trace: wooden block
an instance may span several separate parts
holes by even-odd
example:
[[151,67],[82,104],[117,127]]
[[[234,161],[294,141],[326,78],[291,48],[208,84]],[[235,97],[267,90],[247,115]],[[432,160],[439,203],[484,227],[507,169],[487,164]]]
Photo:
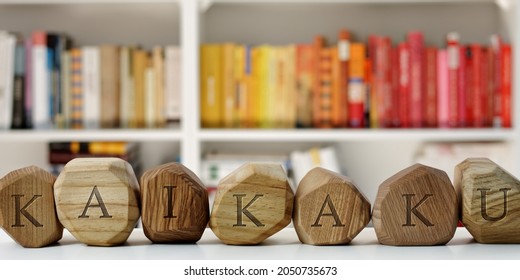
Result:
[[197,242],[201,237],[209,221],[209,204],[207,190],[199,178],[190,170],[181,164],[177,163],[168,163],[146,171],[141,178],[141,197],[142,221],[144,232],[147,238],[156,243],[190,243]]
[[125,242],[134,228],[139,217],[138,196],[138,183],[131,166],[126,161],[116,158],[79,158],[71,161],[67,164],[55,183],[54,189],[58,218],[65,228],[78,240],[88,245],[105,246],[112,246],[121,244]]
[[324,245],[347,244],[367,225],[370,220],[370,212],[371,208],[370,204],[363,194],[358,190],[356,186],[349,178],[331,171],[319,167],[311,170],[304,176],[299,185],[296,193],[293,217],[294,225],[296,231],[299,238],[302,243],[315,245]]
[[512,175],[492,161],[486,158],[470,158],[455,166],[455,185],[457,192],[461,209],[461,218],[462,222],[478,243],[520,243],[520,182]]
[[451,240],[455,232],[458,220],[458,211],[456,194],[448,176],[444,171],[419,164],[415,164],[395,174],[380,185],[374,206],[372,217],[376,234],[380,243],[386,245],[437,245],[444,244]]
[[58,219],[56,214],[54,201],[53,186],[56,179],[52,174],[44,170],[34,166],[30,166],[10,172],[0,180],[0,225],[16,242],[24,247],[33,248],[43,247],[61,240],[63,228]]
[[251,245],[258,244],[270,236],[282,229],[290,223],[292,214],[294,195],[283,168],[278,164],[247,163],[243,165],[220,181],[218,187],[210,219],[210,226],[217,237],[227,244],[238,245]]

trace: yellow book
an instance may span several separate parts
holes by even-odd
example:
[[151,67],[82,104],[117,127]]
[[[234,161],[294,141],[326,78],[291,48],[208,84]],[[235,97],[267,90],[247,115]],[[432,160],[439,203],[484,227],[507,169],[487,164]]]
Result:
[[222,45],[222,100],[223,104],[221,104],[222,112],[222,117],[223,127],[230,128],[235,126],[235,102],[236,98],[235,96],[234,73],[234,53],[235,45],[232,43],[227,43]]
[[222,104],[221,100],[222,96],[222,49],[221,45],[215,44],[205,44],[201,46],[200,75],[201,88],[200,101],[200,106],[202,127],[207,128],[214,128],[222,126]]
[[163,47],[157,46],[153,48],[153,67],[155,75],[154,78],[154,93],[153,93],[156,97],[155,112],[156,127],[164,127],[166,124],[166,109],[165,105],[166,101],[164,89],[165,82],[164,77],[164,51]]
[[286,107],[284,121],[284,128],[294,128],[296,123],[297,114],[297,110],[296,73],[296,46],[292,45],[286,47],[286,54],[285,58],[286,66],[285,70],[286,72],[285,76],[284,91],[286,95]]
[[278,74],[278,69],[277,64],[278,60],[278,56],[276,47],[270,46],[266,46],[266,56],[265,87],[264,104],[264,118],[262,127],[267,128],[273,128],[276,120],[276,102],[278,102],[276,94],[276,86]]
[[261,47],[253,47],[251,50],[251,74],[248,87],[249,91],[250,101],[248,105],[248,110],[250,114],[251,121],[250,126],[254,128],[259,127],[261,122],[261,101],[260,94],[261,74],[262,58],[263,52]]
[[245,45],[236,45],[234,49],[234,81],[235,95],[234,122],[235,126],[240,127],[246,127],[247,110],[247,106],[248,102],[244,76],[245,72]]
[[268,97],[269,91],[269,83],[268,78],[269,74],[270,54],[271,47],[266,45],[258,46],[258,52],[255,58],[254,75],[257,84],[256,85],[255,99],[256,107],[255,119],[258,127],[268,127],[267,115],[268,111],[269,101]]
[[134,85],[135,101],[134,106],[135,117],[130,123],[131,128],[145,128],[145,74],[147,66],[147,55],[146,51],[140,49],[136,49],[133,53],[133,63]]

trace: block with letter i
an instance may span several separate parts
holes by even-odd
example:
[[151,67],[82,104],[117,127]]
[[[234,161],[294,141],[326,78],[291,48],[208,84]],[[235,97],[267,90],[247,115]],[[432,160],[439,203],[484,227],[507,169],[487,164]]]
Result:
[[43,247],[54,243],[60,240],[63,232],[63,228],[58,219],[56,213],[54,200],[53,187],[56,178],[50,173],[44,170],[34,166],[30,166],[10,172],[0,180],[0,225],[16,242],[24,247],[31,248]]
[[372,215],[375,232],[380,243],[386,245],[439,245],[444,244],[451,240],[455,232],[458,220],[458,206],[455,190],[448,176],[444,171],[420,164],[416,164],[397,173],[383,182],[379,187]]
[[302,243],[315,245],[328,245],[347,244],[367,225],[370,220],[370,212],[371,208],[370,204],[363,194],[359,191],[354,183],[349,178],[325,169],[317,167],[308,172],[303,178],[299,185],[296,193],[293,217],[296,231],[299,238]]
[[209,221],[209,203],[207,191],[200,179],[190,170],[181,164],[177,163],[168,163],[146,171],[141,178],[141,203],[142,221],[144,232],[147,238],[156,243],[190,243],[197,242],[201,237]]
[[459,164],[455,168],[455,185],[457,192],[461,209],[460,212],[462,222],[478,243],[520,243],[520,181],[494,162],[486,158],[469,158]]
[[219,182],[210,220],[210,226],[216,236],[226,244],[237,245],[255,245],[284,228],[290,223],[292,215],[294,195],[282,166],[278,164],[260,163],[247,163],[235,170]]
[[56,180],[54,188],[57,215],[63,226],[79,241],[88,245],[103,246],[109,246],[120,245],[126,241],[136,224],[139,217],[139,205],[138,182],[130,165],[124,160],[117,158],[77,158],[69,162]]

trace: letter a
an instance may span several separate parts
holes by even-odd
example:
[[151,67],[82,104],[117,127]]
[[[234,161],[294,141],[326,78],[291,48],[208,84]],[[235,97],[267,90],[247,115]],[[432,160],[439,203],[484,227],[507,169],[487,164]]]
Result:
[[507,214],[507,192],[512,189],[508,188],[503,188],[498,191],[503,191],[503,211],[501,215],[497,217],[492,217],[487,214],[487,201],[486,192],[490,190],[491,189],[478,188],[480,189],[476,189],[481,192],[481,214],[484,219],[488,221],[498,221],[504,218]]
[[[101,210],[103,214],[100,218],[113,218],[109,214],[96,185],[94,187],[91,193],[88,201],[85,207],[83,213],[77,218],[89,218],[87,214],[88,208],[93,207],[99,207]],[[98,202],[98,204],[91,204],[92,199],[95,194],[96,199]]]
[[[319,223],[322,216],[331,216],[334,218],[335,222],[336,223],[332,226],[335,227],[345,227],[345,226],[341,221],[336,210],[332,201],[329,194],[327,194],[326,198],[322,206],[318,216],[316,219],[315,223],[310,226],[313,227],[321,227],[323,226]],[[327,204],[331,211],[331,213],[323,213],[324,209]]]

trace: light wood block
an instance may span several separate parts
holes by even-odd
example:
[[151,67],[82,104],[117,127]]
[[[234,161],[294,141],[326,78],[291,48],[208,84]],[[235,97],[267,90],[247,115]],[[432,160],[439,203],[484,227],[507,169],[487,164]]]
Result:
[[63,225],[76,239],[88,245],[105,246],[112,246],[121,244],[125,242],[134,228],[139,217],[138,196],[138,182],[130,165],[126,161],[116,158],[77,158],[68,163],[56,181],[54,189],[58,218]]
[[249,163],[242,166],[221,180],[219,183],[210,219],[210,226],[217,237],[227,244],[238,245],[251,245],[258,244],[285,227],[290,223],[292,215],[294,195],[283,168],[279,164],[257,163]]
[[58,241],[62,238],[63,228],[58,219],[56,213],[54,199],[53,186],[56,179],[52,174],[44,170],[34,166],[30,166],[10,172],[0,180],[0,225],[7,233],[12,238],[19,244],[24,247],[33,248],[43,247],[54,243]]
[[293,219],[295,229],[299,238],[302,243],[316,245],[326,245],[347,244],[367,225],[370,220],[371,212],[371,205],[363,194],[359,191],[354,183],[350,178],[322,168],[317,167],[308,172],[301,181],[296,192]]
[[437,245],[444,244],[451,240],[455,232],[458,220],[458,211],[456,194],[453,186],[446,172],[420,164],[416,164],[401,171],[389,178],[380,185],[373,210],[372,219],[379,243],[386,245]]
[[146,171],[141,178],[141,203],[142,221],[144,232],[147,238],[156,243],[190,243],[197,242],[201,237],[209,221],[209,203],[207,191],[204,185],[198,177],[190,170],[181,164],[177,163],[168,163]]
[[473,236],[478,243],[520,243],[520,181],[494,162],[486,158],[470,158],[455,166],[455,184],[461,209],[460,212],[462,221],[464,225]]

